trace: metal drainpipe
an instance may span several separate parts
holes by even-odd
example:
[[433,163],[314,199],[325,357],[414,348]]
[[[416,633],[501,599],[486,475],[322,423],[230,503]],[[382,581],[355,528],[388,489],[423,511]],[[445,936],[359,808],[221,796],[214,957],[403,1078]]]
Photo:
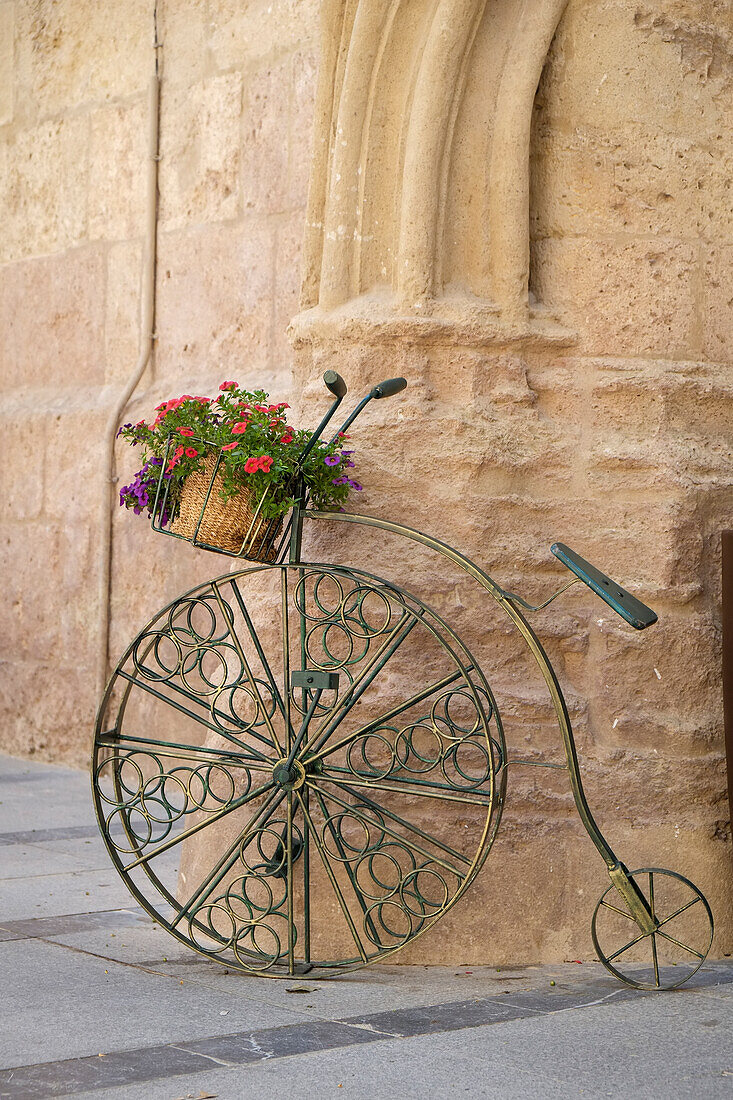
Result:
[[111,577],[112,527],[117,480],[115,462],[115,439],[124,411],[150,360],[154,344],[156,259],[158,204],[159,122],[160,85],[158,55],[157,2],[153,11],[155,65],[149,88],[149,160],[147,177],[145,253],[141,291],[140,354],[137,363],[111,413],[105,429],[105,447],[103,465],[105,476],[100,502],[99,527],[101,534],[99,592],[98,633],[99,656],[96,697],[100,700],[106,684],[109,654],[109,640]]
[[733,824],[733,530],[722,530],[722,673],[724,716],[724,731],[727,762],[728,792],[731,823]]

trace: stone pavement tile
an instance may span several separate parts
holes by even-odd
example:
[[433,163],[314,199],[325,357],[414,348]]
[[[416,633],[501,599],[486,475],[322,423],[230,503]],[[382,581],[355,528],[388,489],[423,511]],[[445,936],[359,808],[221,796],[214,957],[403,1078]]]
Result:
[[[730,1100],[733,1065],[733,1031],[728,1025],[733,1004],[733,984],[717,989],[703,989],[696,993],[640,994],[624,1002],[607,1001],[590,1007],[526,1016],[519,1019],[405,1038],[375,1038],[371,1043],[314,1050],[302,1055],[275,1052],[262,1043],[258,1063],[218,1069],[91,1092],[76,1092],[77,1100],[176,1100],[204,1093],[228,1100],[251,1096],[269,1100],[284,1093],[294,1100],[307,1100],[334,1095],[360,1100],[447,1100],[458,1095],[493,1100],[548,1100],[642,1097],[646,1100]],[[24,1096],[23,1092],[4,1092],[0,1085],[0,1096]]]
[[108,869],[109,859],[101,852],[95,852],[95,858],[86,858],[82,855],[75,855],[34,844],[25,843],[4,846],[0,847],[0,880],[46,876],[52,877],[65,872],[95,869]]
[[3,996],[0,1000],[0,1065],[8,1067],[72,1058],[157,1044],[192,1040],[249,1029],[278,1026],[307,1020],[295,1005],[280,1009],[251,998],[235,998],[161,975],[110,962],[38,940],[0,942],[0,971],[3,975]]
[[44,939],[63,944],[63,937],[72,933],[89,935],[101,929],[100,936],[105,937],[116,936],[125,930],[129,931],[148,919],[146,914],[138,908],[122,909],[7,921],[0,927],[0,939]]
[[56,875],[41,875],[28,878],[5,879],[0,897],[0,927],[6,921],[42,916],[55,916],[61,914],[129,907],[133,897],[111,865],[103,869],[74,872]]
[[95,837],[101,840],[97,826],[93,825],[63,826],[15,831],[0,832],[0,846],[29,843],[41,844],[45,843],[49,844],[76,840],[89,844]]
[[0,833],[63,826],[93,825],[94,818],[89,777],[86,772],[19,760],[0,753]]
[[233,1064],[258,1062],[272,1058],[286,1057],[378,1041],[382,1038],[375,1032],[329,1021],[313,1021],[302,1024],[238,1034],[219,1036],[197,1041],[178,1044],[188,1051]]

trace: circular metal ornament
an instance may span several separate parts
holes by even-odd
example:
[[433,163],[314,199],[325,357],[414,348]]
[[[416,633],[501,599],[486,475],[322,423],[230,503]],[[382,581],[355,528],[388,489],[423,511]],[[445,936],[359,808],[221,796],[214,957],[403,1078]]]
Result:
[[625,901],[613,885],[608,888],[598,901],[592,917],[591,930],[594,947],[601,962],[616,977],[624,983],[637,989],[666,990],[677,988],[687,981],[703,964],[712,944],[714,926],[712,912],[704,895],[691,881],[672,871],[660,868],[642,868],[629,874],[644,895],[655,924],[654,931],[645,932],[639,928]]
[[446,622],[417,597],[366,572],[323,565],[256,566],[201,585],[161,610],[130,645],[111,678],[97,719],[92,776],[99,825],[115,866],[140,904],[179,941],[230,968],[271,976],[335,973],[381,960],[428,930],[465,892],[485,860],[499,824],[505,784],[504,732],[492,692],[475,660]]

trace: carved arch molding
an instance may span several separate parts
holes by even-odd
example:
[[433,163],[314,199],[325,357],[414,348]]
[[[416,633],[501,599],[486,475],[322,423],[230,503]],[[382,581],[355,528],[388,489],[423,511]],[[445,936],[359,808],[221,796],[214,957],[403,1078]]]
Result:
[[323,0],[321,30],[322,55],[316,106],[315,132],[304,255],[301,316],[294,322],[296,333],[310,317],[350,313],[386,317],[485,317],[520,324],[528,318],[529,240],[529,150],[533,102],[546,56],[567,0]]

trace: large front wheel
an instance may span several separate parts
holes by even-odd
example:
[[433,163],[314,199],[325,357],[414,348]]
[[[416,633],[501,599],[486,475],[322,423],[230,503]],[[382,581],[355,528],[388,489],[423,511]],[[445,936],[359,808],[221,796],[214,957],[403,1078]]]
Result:
[[498,825],[503,794],[505,750],[501,721],[489,685],[465,646],[437,614],[414,596],[365,572],[328,566],[263,566],[222,577],[191,591],[161,611],[137,637],[114,672],[100,710],[94,747],[93,786],[99,823],[113,861],[135,897],[162,926],[190,947],[234,969],[272,975],[345,969],[382,959],[430,928],[464,893],[485,859]]

